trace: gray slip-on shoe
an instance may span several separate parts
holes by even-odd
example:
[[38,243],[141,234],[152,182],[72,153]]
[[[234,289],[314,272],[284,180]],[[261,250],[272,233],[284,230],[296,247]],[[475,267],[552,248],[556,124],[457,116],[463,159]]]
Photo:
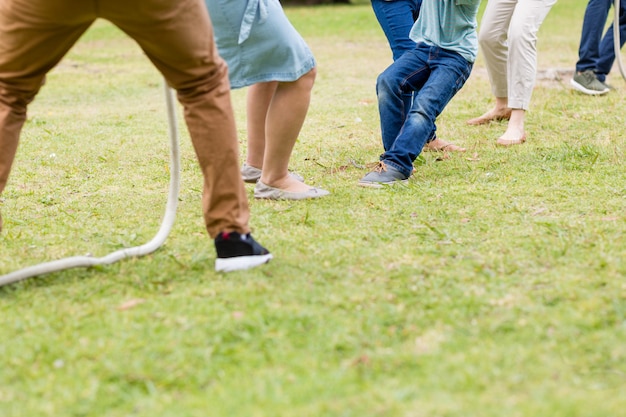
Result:
[[[249,183],[256,183],[260,179],[262,174],[262,170],[248,165],[244,163],[241,168],[241,172],[244,182]],[[298,180],[296,181],[304,182],[304,178],[298,174],[293,172],[289,172],[289,174],[292,178]]]
[[285,200],[298,200],[318,198],[331,194],[330,192],[320,188],[312,187],[304,192],[291,192],[272,187],[265,184],[259,180],[256,184],[254,191],[254,197],[258,199]]
[[241,168],[241,172],[244,182],[249,183],[256,183],[260,178],[263,170],[248,165],[244,163]]

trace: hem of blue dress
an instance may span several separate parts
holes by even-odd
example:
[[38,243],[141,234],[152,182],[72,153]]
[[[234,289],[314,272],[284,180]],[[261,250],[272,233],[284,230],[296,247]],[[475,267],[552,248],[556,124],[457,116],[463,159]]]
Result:
[[257,83],[277,81],[280,82],[292,82],[297,80],[316,67],[316,62],[313,57],[298,70],[285,73],[273,73],[259,74],[253,77],[248,77],[244,79],[235,80],[231,80],[231,88],[235,89],[247,87]]

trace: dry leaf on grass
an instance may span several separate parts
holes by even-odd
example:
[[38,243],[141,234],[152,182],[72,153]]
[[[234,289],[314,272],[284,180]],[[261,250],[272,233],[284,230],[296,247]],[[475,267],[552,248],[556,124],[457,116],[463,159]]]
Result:
[[145,302],[145,300],[143,299],[131,299],[127,301],[126,301],[117,307],[117,310],[123,311],[126,310],[133,308]]

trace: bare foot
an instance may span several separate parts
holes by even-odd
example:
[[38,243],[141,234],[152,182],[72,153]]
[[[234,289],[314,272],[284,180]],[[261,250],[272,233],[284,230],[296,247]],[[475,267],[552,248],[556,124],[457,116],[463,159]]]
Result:
[[491,110],[476,118],[471,119],[466,122],[469,125],[482,125],[487,124],[493,121],[497,121],[506,120],[510,119],[511,115],[512,109],[508,108],[502,109],[495,109],[495,108]]
[[442,151],[459,152],[464,152],[467,150],[464,148],[456,145],[450,142],[444,140],[437,137],[433,140],[425,144],[423,151],[437,151],[444,152]]
[[496,144],[502,146],[507,146],[523,144],[526,140],[526,135],[523,130],[512,128],[508,128],[505,132],[501,137],[497,139]]

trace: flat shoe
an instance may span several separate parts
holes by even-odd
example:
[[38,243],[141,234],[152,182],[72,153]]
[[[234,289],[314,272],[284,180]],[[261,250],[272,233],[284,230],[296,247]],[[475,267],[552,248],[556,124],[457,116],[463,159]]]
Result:
[[[244,163],[241,168],[241,172],[244,182],[249,183],[255,183],[261,178],[262,170]],[[290,171],[289,176],[296,180],[300,182],[304,182],[304,178],[298,174]]]
[[523,144],[526,140],[526,135],[524,134],[518,139],[508,139],[498,138],[496,142],[497,145],[502,146],[509,146]]
[[303,192],[291,192],[272,187],[265,184],[259,180],[256,184],[254,191],[254,197],[258,199],[283,200],[301,200],[306,199],[319,198],[330,194],[330,192],[320,188],[312,187]]
[[485,116],[485,115],[475,118],[469,120],[465,123],[469,125],[474,125],[474,126],[487,124],[493,121],[509,120],[511,116],[511,110],[510,110],[501,115],[491,116]]

